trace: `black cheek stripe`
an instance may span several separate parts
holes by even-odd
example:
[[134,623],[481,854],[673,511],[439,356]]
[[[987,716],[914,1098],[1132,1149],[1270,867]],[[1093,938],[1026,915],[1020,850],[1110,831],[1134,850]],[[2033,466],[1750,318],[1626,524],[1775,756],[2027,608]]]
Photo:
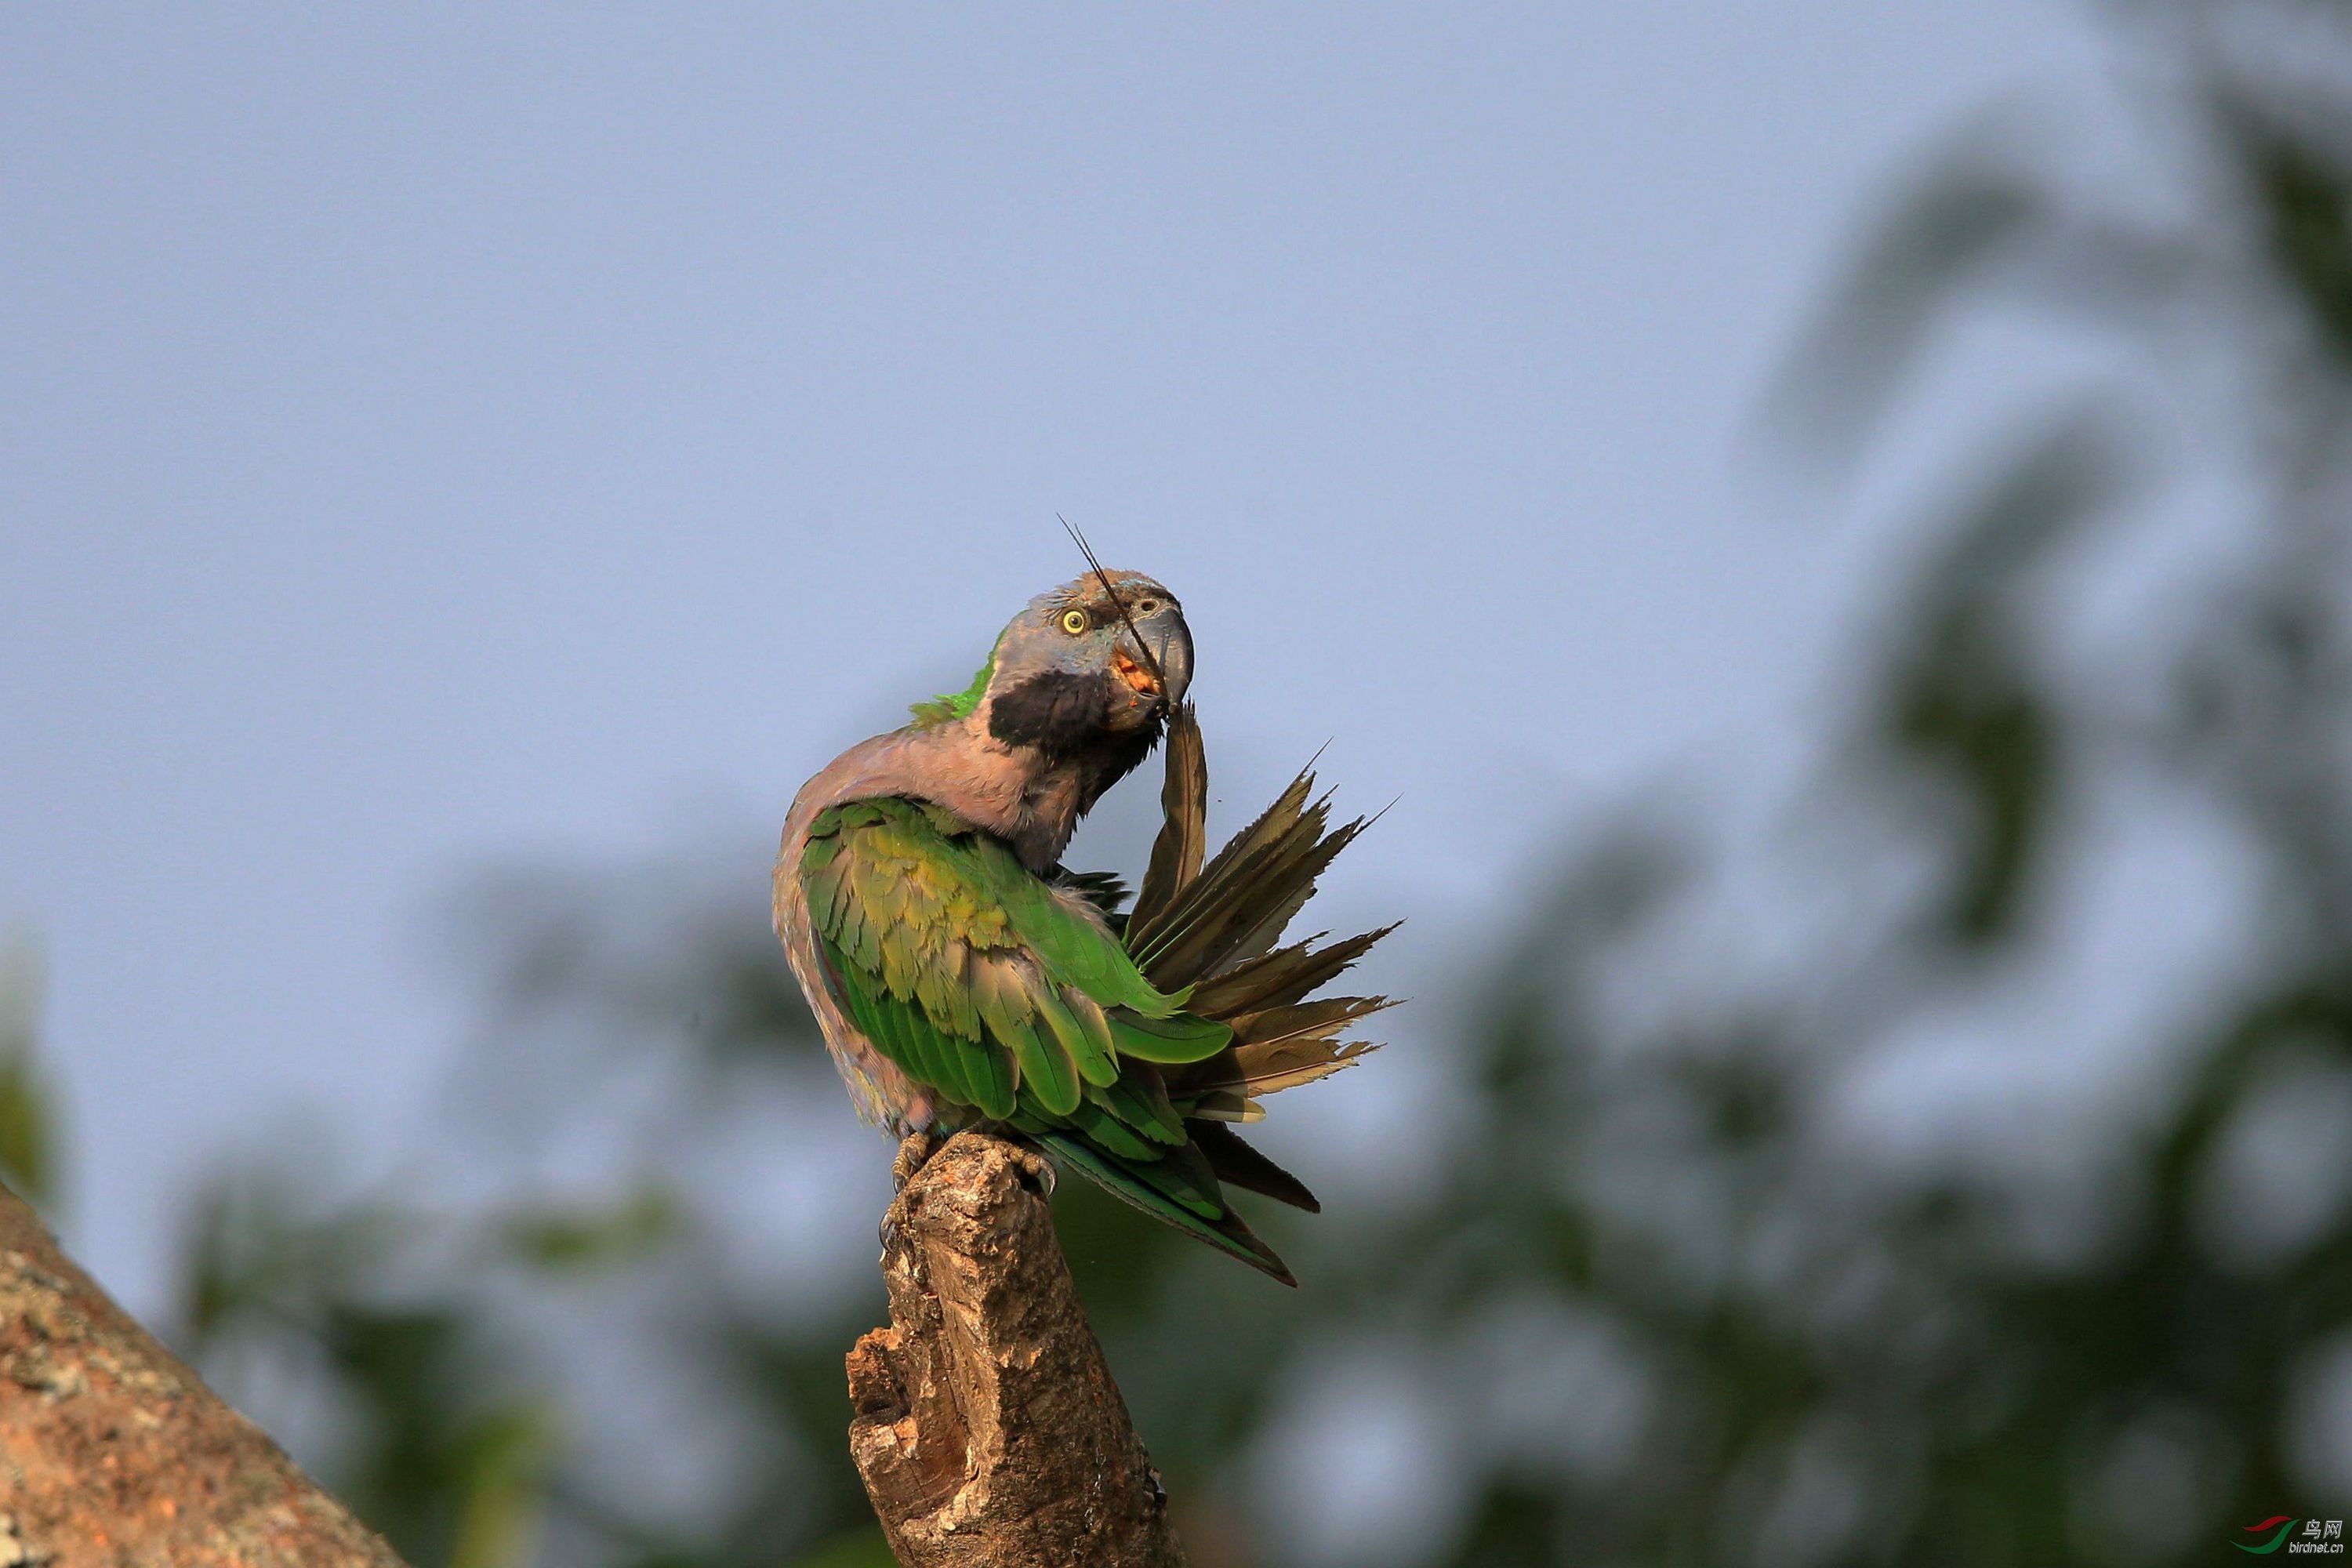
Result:
[[989,730],[993,738],[1007,744],[1033,746],[1050,755],[1063,755],[1081,749],[1100,737],[1109,710],[1111,683],[1108,675],[1046,671],[997,694],[991,705]]

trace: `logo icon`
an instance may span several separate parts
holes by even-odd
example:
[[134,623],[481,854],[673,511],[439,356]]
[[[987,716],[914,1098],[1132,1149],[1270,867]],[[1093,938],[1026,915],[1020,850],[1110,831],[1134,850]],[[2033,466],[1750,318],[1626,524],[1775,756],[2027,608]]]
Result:
[[2291,1553],[2308,1552],[2340,1554],[2345,1551],[2341,1539],[2343,1525],[2342,1520],[2297,1519],[2281,1514],[2242,1529],[2242,1533],[2263,1539],[2233,1542],[2238,1550],[2252,1554],[2271,1554],[2284,1548]]

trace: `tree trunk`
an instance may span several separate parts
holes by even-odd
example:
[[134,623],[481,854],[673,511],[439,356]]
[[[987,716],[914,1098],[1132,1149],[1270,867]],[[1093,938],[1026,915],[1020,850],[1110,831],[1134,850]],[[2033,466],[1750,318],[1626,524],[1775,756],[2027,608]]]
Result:
[[403,1568],[384,1542],[304,1476],[267,1436],[220,1400],[64,1257],[35,1213],[16,1195],[0,1187],[0,1568],[121,1568],[131,1564],[200,1568]]
[[957,1134],[908,1181],[888,1212],[883,1260],[892,1323],[865,1335],[848,1355],[852,1453],[895,1554],[908,1568],[1182,1568],[1165,1497],[1079,1304],[1041,1190],[1044,1163],[1034,1153],[983,1134]]

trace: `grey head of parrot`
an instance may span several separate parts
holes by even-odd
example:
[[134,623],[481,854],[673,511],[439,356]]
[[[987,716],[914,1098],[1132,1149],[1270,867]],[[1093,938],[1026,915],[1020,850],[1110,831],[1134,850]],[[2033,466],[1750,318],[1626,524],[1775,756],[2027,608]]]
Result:
[[1138,572],[1107,572],[1080,577],[1035,597],[1001,633],[991,656],[982,696],[988,734],[1008,745],[1033,747],[1056,760],[1093,752],[1133,754],[1120,773],[1140,762],[1162,731],[1168,710],[1188,689],[1194,655],[1180,602],[1160,583]]

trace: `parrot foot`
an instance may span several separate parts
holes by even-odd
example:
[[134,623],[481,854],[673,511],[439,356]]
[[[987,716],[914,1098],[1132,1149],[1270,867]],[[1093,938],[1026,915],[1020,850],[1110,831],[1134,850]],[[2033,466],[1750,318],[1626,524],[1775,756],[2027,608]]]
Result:
[[[908,1133],[902,1141],[892,1165],[894,1191],[901,1192],[944,1142],[926,1132]],[[886,1213],[879,1227],[878,1237],[886,1258],[896,1244],[896,1228],[891,1216],[897,1212],[895,1204]]]
[[1055,1188],[1056,1172],[1050,1160],[1037,1150],[1026,1147],[1015,1147],[1015,1157],[1026,1175],[1045,1196],[1051,1197]]
[[892,1166],[894,1188],[902,1190],[938,1149],[940,1142],[928,1133],[919,1131],[908,1134],[902,1141]]

